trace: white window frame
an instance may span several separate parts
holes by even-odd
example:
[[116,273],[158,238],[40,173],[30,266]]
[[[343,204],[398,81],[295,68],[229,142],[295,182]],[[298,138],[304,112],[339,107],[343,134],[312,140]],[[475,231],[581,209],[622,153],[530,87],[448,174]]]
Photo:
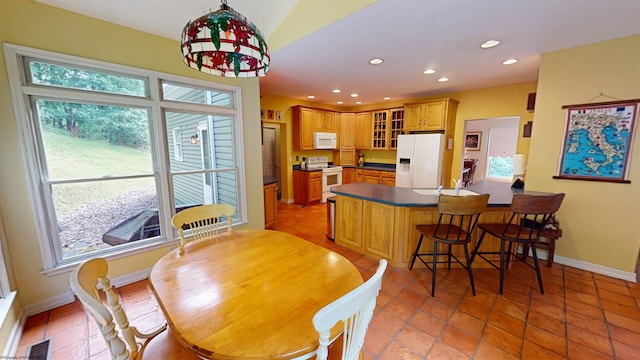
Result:
[[[88,258],[98,255],[111,259],[127,256],[166,246],[176,240],[176,233],[171,225],[170,219],[174,212],[173,195],[170,183],[168,140],[163,111],[168,110],[188,111],[192,110],[209,111],[232,116],[234,120],[235,131],[234,138],[237,173],[238,209],[234,225],[247,223],[247,209],[242,118],[241,106],[242,102],[241,88],[233,86],[172,75],[154,71],[73,56],[11,44],[4,43],[5,60],[11,89],[13,106],[17,124],[22,141],[29,181],[28,185],[40,248],[44,273],[54,275],[63,272]],[[29,96],[49,96],[54,92],[59,96],[73,99],[94,101],[105,97],[116,96],[119,103],[146,107],[150,109],[151,123],[151,150],[158,193],[158,205],[160,212],[161,237],[149,241],[145,240],[100,251],[87,253],[86,258],[74,257],[72,261],[62,259],[56,250],[49,229],[51,225],[44,210],[46,205],[40,190],[41,175],[37,159],[39,155],[30,114]],[[148,79],[149,87],[149,96],[145,98],[131,98],[110,94],[95,94],[62,88],[53,90],[45,86],[27,84],[24,72],[23,58],[28,58],[93,69],[114,72]],[[224,107],[201,104],[191,104],[162,100],[160,85],[163,80],[211,89],[227,91],[233,95],[233,107]]]
[[173,142],[174,158],[177,161],[184,161],[182,142],[182,132],[180,127],[175,127],[177,128],[172,129]]

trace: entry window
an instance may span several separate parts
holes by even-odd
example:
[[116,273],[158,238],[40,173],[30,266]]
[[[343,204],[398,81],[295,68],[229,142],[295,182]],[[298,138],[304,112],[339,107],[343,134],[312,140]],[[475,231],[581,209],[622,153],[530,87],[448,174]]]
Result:
[[232,204],[237,210],[235,222],[246,222],[246,204],[238,184],[244,177],[242,151],[241,119],[237,104],[241,104],[240,90],[234,87],[16,46],[4,45],[6,56],[16,60],[7,62],[8,71],[20,76],[10,76],[12,89],[19,92],[14,104],[27,155],[27,167],[30,172],[32,196],[45,270],[99,256],[132,251],[144,246],[175,240],[176,235],[170,223],[171,217],[186,206],[217,202]]
[[513,156],[516,152],[518,128],[491,128],[489,131],[489,139],[487,155],[487,163],[486,176],[487,180],[511,181],[513,176]]

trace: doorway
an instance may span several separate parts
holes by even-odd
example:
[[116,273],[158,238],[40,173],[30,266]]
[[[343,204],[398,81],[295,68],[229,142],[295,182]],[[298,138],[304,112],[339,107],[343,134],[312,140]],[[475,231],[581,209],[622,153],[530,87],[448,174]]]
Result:
[[[465,126],[464,139],[469,132],[475,135],[478,142],[475,146],[467,147],[463,140],[462,159],[462,163],[466,160],[477,159],[477,165],[473,181],[511,181],[512,177],[505,178],[500,176],[495,176],[490,173],[490,166],[489,159],[496,157],[511,157],[517,152],[518,134],[520,121],[520,117],[505,117],[501,118],[495,118],[472,120],[465,121]],[[465,168],[461,165],[461,169]]]
[[277,197],[281,199],[281,181],[280,150],[280,127],[277,125],[265,125],[262,129],[262,137],[263,141],[262,150],[262,156],[263,176],[268,177],[276,178],[278,186]]

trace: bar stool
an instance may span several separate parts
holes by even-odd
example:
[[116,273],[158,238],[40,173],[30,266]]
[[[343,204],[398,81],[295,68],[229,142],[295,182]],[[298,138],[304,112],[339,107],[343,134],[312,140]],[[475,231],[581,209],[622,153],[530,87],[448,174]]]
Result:
[[[531,247],[534,262],[533,266],[526,262],[526,256],[522,256],[519,260],[536,271],[537,278],[541,294],[544,294],[543,286],[539,263],[535,246],[539,241],[541,232],[551,217],[559,208],[564,198],[565,193],[551,194],[535,194],[515,193],[510,208],[512,215],[507,223],[487,224],[479,224],[478,228],[482,231],[471,257],[471,263],[478,256],[500,271],[500,281],[499,294],[503,293],[504,274],[509,265],[513,252],[512,247],[513,243]],[[500,252],[479,252],[483,239],[487,233],[500,239]],[[489,259],[484,255],[499,255],[499,267],[494,259]],[[505,245],[508,241],[508,247],[505,255]],[[514,261],[518,260],[518,256],[514,256]]]
[[[471,235],[477,223],[479,216],[487,207],[489,194],[465,196],[440,195],[437,207],[439,215],[438,222],[434,224],[422,224],[415,227],[421,234],[412,258],[410,269],[411,271],[417,258],[433,273],[431,294],[432,298],[435,294],[436,268],[438,263],[447,263],[450,270],[452,258],[462,266],[468,272],[473,295],[475,296],[475,288],[467,244],[471,241]],[[462,245],[465,253],[466,265],[461,262],[452,252],[452,245]],[[421,254],[420,250],[424,237],[433,241],[433,252]],[[438,250],[439,244],[445,244],[449,247],[447,252],[439,254]],[[438,257],[447,255],[447,261],[438,261]],[[432,267],[422,258],[424,257],[430,258]]]

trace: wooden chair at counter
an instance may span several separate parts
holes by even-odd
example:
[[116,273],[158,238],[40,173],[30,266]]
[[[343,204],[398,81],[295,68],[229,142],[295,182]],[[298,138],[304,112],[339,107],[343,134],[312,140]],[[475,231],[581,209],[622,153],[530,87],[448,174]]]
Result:
[[[416,259],[420,259],[425,266],[433,272],[432,280],[431,297],[435,295],[436,273],[438,263],[447,263],[450,270],[452,258],[467,270],[473,295],[475,296],[475,288],[469,255],[468,244],[471,240],[471,236],[477,224],[479,216],[487,207],[489,194],[466,196],[440,195],[437,207],[439,216],[437,224],[421,224],[416,226],[416,230],[421,234],[412,258],[410,270],[414,267]],[[452,252],[452,245],[463,245],[466,263],[462,263]],[[422,243],[425,236],[433,242],[433,252],[420,253]],[[437,249],[442,245],[447,245],[447,251],[439,254]],[[447,256],[447,261],[439,261],[438,256]],[[422,257],[430,258],[431,268],[428,262]]]
[[[387,266],[387,260],[381,259],[375,274],[364,283],[321,309],[314,316],[312,321],[319,334],[319,346],[316,352],[316,359],[321,360],[329,359],[333,360],[340,359],[347,360],[364,359],[362,350],[368,326],[372,318],[376,304],[376,300],[382,285],[382,278]],[[343,323],[343,332],[332,344],[329,338],[331,329],[339,322]]]
[[[180,344],[167,328],[166,324],[150,333],[142,333],[129,324],[127,317],[119,301],[119,297],[113,290],[108,275],[108,265],[105,259],[95,258],[80,264],[72,273],[70,279],[70,287],[84,307],[85,311],[94,318],[111,354],[113,359],[124,360],[160,359],[191,360],[199,359],[194,353]],[[108,308],[104,305],[98,292],[103,290]],[[114,319],[120,329],[115,328]],[[143,343],[139,344],[137,339],[142,339]]]
[[228,233],[232,231],[232,219],[235,212],[235,207],[227,204],[208,204],[188,208],[181,211],[174,215],[172,219],[172,226],[177,229],[180,236],[180,246],[183,247],[187,241],[184,232],[187,229],[191,230],[192,240],[202,239],[213,236],[217,233],[223,217],[226,217],[227,229]]
[[[514,262],[518,259],[525,264],[535,270],[541,294],[544,294],[543,284],[535,245],[539,242],[541,232],[552,216],[559,208],[564,198],[565,193],[551,194],[535,194],[515,193],[510,208],[512,214],[508,222],[493,224],[479,224],[478,228],[482,231],[472,255],[472,263],[476,255],[480,257],[500,271],[500,278],[499,293],[502,295],[505,272],[509,266],[510,258],[514,257]],[[484,238],[487,233],[500,239],[500,252],[483,252],[479,251]],[[526,256],[519,257],[513,256],[512,243],[531,246],[534,263],[533,266],[526,261]],[[483,255],[499,255],[499,266],[494,263],[498,260],[488,258]],[[505,245],[508,241],[508,247],[505,253]]]

